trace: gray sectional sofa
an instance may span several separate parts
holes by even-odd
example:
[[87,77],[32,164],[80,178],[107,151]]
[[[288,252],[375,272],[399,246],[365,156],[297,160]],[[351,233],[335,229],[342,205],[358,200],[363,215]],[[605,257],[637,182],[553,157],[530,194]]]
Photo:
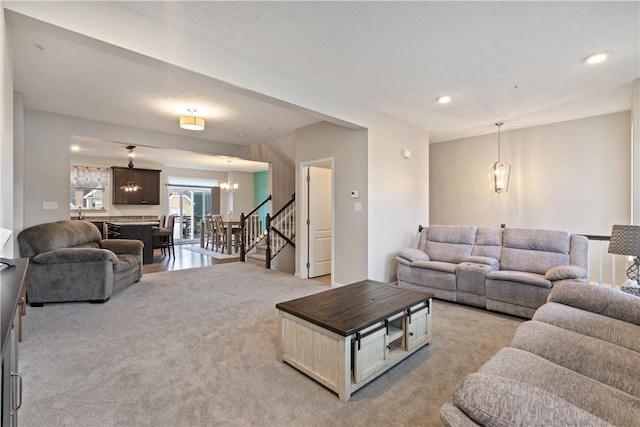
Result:
[[611,288],[575,282],[566,282],[555,285],[549,294],[548,301],[535,312],[533,319],[520,325],[509,345],[501,350],[475,373],[468,376],[459,383],[451,399],[442,406],[439,418],[446,427],[497,426],[640,426],[640,298]]
[[142,241],[122,239],[103,240],[100,232],[94,224],[84,221],[69,220],[36,225],[23,230],[17,235],[21,256],[30,259],[27,272],[30,280],[27,290],[27,299],[32,306],[50,302],[88,301],[95,302],[105,302],[116,292],[124,287],[140,280],[142,275],[142,255],[143,245]]
[[544,304],[553,286],[564,281],[588,282],[588,240],[585,236],[573,235],[565,231],[516,228],[478,228],[474,226],[460,226],[432,225],[421,230],[416,248],[401,250],[398,254],[398,285],[405,288],[430,291],[436,298],[481,307],[530,319],[537,308]]

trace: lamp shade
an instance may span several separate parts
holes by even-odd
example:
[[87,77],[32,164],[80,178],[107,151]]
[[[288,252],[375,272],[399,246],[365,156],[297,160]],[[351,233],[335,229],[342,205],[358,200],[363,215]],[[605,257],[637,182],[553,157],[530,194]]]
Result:
[[192,116],[180,116],[180,127],[184,129],[191,130],[204,130],[205,126],[205,122],[203,118]]
[[632,225],[613,225],[611,236],[608,249],[608,253],[622,255],[640,257],[640,226]]

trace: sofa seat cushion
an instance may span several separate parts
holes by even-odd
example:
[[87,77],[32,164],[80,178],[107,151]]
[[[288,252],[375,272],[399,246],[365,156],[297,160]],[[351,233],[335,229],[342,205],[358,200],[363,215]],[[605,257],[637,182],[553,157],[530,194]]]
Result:
[[140,257],[134,255],[126,254],[118,254],[117,256],[118,262],[114,266],[114,272],[118,273],[124,271],[134,268],[136,268],[140,261]]
[[453,396],[453,403],[477,423],[484,426],[566,426],[570,425],[583,426],[610,426],[612,425],[581,409],[550,392],[529,384],[493,375],[474,373],[462,380]]
[[640,353],[618,346],[614,344],[558,327],[547,323],[535,321],[524,322],[518,329],[509,346],[535,354],[552,362],[634,396],[640,398]]
[[537,310],[532,320],[543,322],[581,334],[609,342],[636,352],[640,353],[640,326],[634,324],[573,307],[566,305],[553,302],[548,302]]
[[452,263],[436,261],[416,261],[411,263],[411,267],[439,271],[454,274],[457,266],[458,265]]
[[529,352],[507,346],[501,350],[488,361],[478,372],[502,377],[526,383],[550,392],[570,403],[614,425],[621,426],[636,426],[640,417],[640,399],[624,392],[601,383],[593,379],[556,364]]
[[499,270],[495,271],[487,272],[487,279],[506,281],[514,282],[518,282],[530,285],[546,288],[551,288],[552,284],[549,280],[545,279],[543,275],[534,273],[520,271]]

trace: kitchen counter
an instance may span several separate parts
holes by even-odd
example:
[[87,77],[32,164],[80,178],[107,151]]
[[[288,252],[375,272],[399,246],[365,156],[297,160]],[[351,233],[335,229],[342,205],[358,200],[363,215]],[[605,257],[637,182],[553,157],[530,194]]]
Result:
[[105,221],[106,239],[132,239],[142,241],[144,245],[143,252],[143,264],[148,264],[153,263],[153,226],[158,226],[158,221]]

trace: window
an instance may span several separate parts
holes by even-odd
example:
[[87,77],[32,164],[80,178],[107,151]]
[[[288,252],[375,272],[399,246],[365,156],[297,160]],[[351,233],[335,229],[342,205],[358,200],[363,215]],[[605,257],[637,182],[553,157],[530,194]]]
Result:
[[105,197],[105,191],[109,178],[109,168],[71,165],[70,170],[70,205],[71,209],[76,209],[81,208],[84,210],[106,210]]

